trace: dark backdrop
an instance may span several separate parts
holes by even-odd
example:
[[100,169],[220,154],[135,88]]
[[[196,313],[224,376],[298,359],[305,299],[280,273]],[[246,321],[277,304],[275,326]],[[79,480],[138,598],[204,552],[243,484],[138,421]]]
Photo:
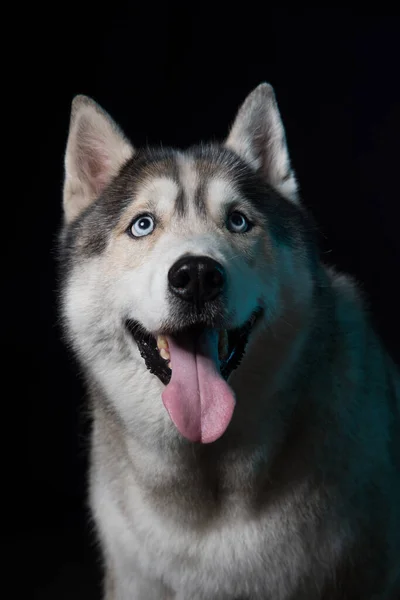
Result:
[[30,598],[46,599],[99,598],[97,562],[85,508],[85,478],[88,423],[84,413],[85,400],[76,365],[61,343],[56,311],[55,240],[60,223],[64,152],[72,97],[79,92],[93,96],[122,126],[135,145],[150,143],[185,146],[201,139],[223,139],[239,105],[255,85],[266,80],[274,85],[285,124],[293,163],[299,177],[304,202],[312,210],[322,229],[325,259],[352,273],[362,283],[375,321],[389,347],[399,357],[399,322],[396,309],[400,306],[399,273],[399,148],[400,124],[399,63],[399,19],[395,16],[358,16],[348,11],[327,13],[312,9],[295,15],[276,10],[264,3],[263,12],[243,5],[226,13],[187,3],[186,7],[159,7],[150,3],[124,10],[99,4],[91,13],[66,4],[53,9],[17,7],[14,18],[2,22],[8,48],[4,58],[11,83],[2,91],[12,110],[3,113],[4,125],[12,128],[4,179],[11,184],[2,205],[12,210],[6,226],[7,244],[4,254],[7,276],[4,296],[9,306],[3,314],[6,332],[6,353],[10,364],[3,377],[2,424],[4,446],[2,482],[3,514],[2,545],[9,562],[16,598],[28,586]]

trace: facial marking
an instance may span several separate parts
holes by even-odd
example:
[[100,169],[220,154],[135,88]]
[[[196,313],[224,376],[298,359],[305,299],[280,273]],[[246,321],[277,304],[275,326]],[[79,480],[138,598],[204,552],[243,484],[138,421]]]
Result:
[[196,195],[196,191],[199,185],[199,176],[194,163],[190,158],[185,157],[182,155],[178,155],[177,160],[179,176],[179,180],[181,185],[181,193],[177,198],[175,208],[176,212],[180,217],[184,216],[189,209],[189,206],[193,206]]
[[167,215],[171,214],[180,191],[179,185],[171,178],[167,177],[160,177],[158,178],[145,180],[142,185],[138,190],[137,197],[140,202],[144,202],[148,204],[150,209],[163,215]]
[[125,211],[116,228],[116,233],[124,233],[136,215],[147,212],[153,214],[161,219],[167,219],[172,213],[176,200],[180,193],[180,189],[177,183],[172,179],[168,177],[159,177],[146,180],[139,186],[131,203]]
[[209,212],[215,220],[220,220],[225,214],[226,210],[226,206],[236,198],[238,198],[238,194],[233,185],[226,179],[220,177],[216,178],[212,178],[208,181],[206,191],[206,204]]

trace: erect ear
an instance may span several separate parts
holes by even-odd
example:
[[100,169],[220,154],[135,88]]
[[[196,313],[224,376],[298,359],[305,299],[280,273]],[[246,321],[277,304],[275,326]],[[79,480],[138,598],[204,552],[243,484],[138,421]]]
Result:
[[285,196],[294,202],[298,202],[297,189],[297,184],[293,170],[291,169],[289,155],[287,148],[284,129],[272,86],[264,82],[250,93],[239,110],[225,145],[235,152],[267,181]]
[[103,190],[126,162],[131,158],[134,152],[133,148],[108,114],[104,111],[91,99],[82,95],[75,97],[72,103],[70,126],[65,158],[65,174],[63,200],[64,218],[67,223],[72,221],[100,195]]

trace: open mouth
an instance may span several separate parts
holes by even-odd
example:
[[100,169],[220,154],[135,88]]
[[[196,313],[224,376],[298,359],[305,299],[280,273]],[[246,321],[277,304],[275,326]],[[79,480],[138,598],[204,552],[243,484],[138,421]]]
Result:
[[[168,340],[167,336],[161,334],[155,337],[144,330],[139,323],[133,320],[127,320],[126,325],[137,345],[148,370],[159,378],[164,385],[168,385],[171,379],[172,368]],[[230,330],[222,329],[218,330],[218,354],[220,374],[226,381],[231,373],[239,366],[244,355],[250,334],[255,324],[260,319],[262,308],[257,308],[252,314],[249,320],[241,327]],[[177,337],[184,335],[197,337],[201,331],[201,326],[193,326],[177,333]]]
[[170,334],[153,336],[143,330],[137,322],[128,321],[127,325],[150,372],[157,376],[165,385],[162,395],[162,401],[172,421],[183,437],[192,442],[210,443],[215,441],[223,435],[231,420],[236,402],[233,390],[228,385],[227,380],[232,371],[239,365],[244,354],[250,334],[262,311],[258,308],[243,326],[234,330],[216,329],[199,325],[189,327]]

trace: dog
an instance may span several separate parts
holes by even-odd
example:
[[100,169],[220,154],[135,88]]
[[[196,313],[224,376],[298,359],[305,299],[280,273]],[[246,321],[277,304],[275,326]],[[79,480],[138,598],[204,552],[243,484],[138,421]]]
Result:
[[252,91],[241,107],[223,144],[203,144],[183,150],[157,148],[135,149],[109,115],[90,98],[79,95],[73,99],[66,152],[63,200],[64,223],[60,235],[60,285],[61,313],[67,339],[85,374],[92,421],[88,500],[104,562],[104,599],[109,600],[287,600],[392,599],[400,596],[399,372],[370,323],[361,293],[352,279],[323,264],[318,246],[318,227],[302,204],[273,87],[265,82]]

